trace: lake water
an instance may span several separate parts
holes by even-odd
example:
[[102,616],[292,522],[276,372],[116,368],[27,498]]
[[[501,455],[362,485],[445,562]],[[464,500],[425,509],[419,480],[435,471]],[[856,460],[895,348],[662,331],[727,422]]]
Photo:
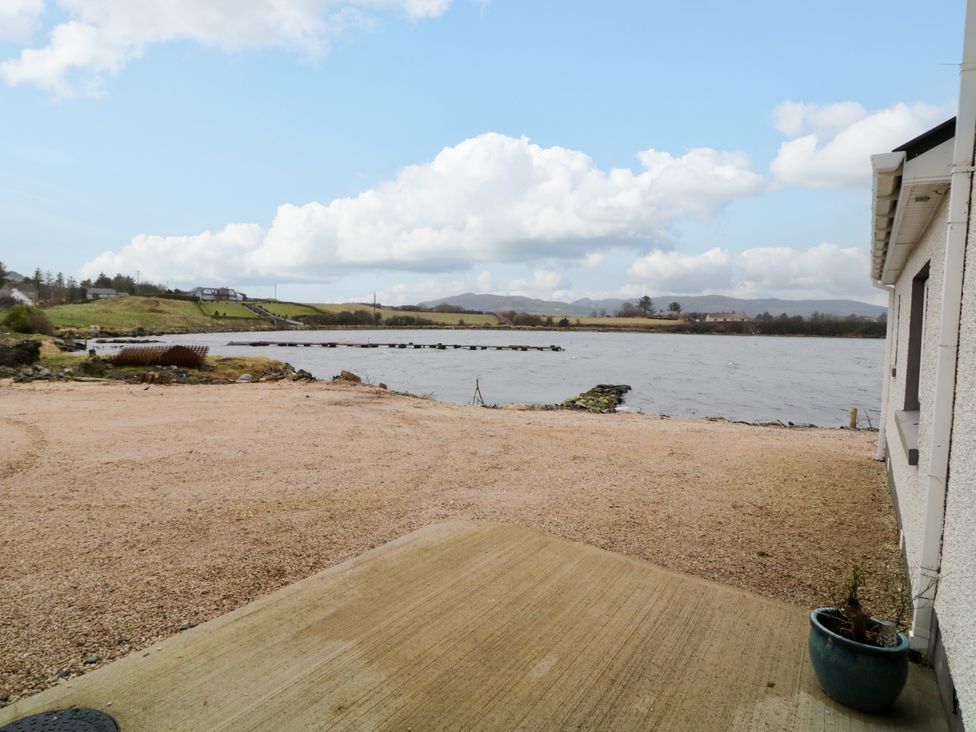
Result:
[[[450,330],[361,330],[199,334],[163,337],[165,343],[208,344],[211,355],[262,355],[286,361],[325,379],[346,368],[373,382],[384,382],[393,390],[432,395],[437,400],[464,403],[471,402],[477,377],[486,403],[558,403],[600,383],[631,384],[625,407],[647,413],[694,418],[717,416],[746,421],[788,421],[829,426],[847,425],[852,406],[878,425],[882,377],[884,340],[667,334]],[[499,345],[562,345],[563,352],[477,351],[466,350],[261,347],[227,346],[231,340],[268,340],[322,342],[385,342]],[[109,352],[118,346],[103,344],[98,349]]]

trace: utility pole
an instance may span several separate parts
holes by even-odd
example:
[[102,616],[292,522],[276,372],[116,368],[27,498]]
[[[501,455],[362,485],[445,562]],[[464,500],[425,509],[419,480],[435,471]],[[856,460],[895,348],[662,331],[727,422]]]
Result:
[[377,305],[376,294],[374,290],[373,299],[373,322],[375,326],[377,319]]

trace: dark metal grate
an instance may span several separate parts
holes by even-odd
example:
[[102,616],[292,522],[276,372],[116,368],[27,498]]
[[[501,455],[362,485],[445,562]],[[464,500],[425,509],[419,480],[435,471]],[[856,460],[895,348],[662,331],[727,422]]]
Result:
[[113,718],[106,714],[97,710],[86,708],[70,708],[36,714],[13,722],[0,728],[0,732],[119,732],[120,728]]

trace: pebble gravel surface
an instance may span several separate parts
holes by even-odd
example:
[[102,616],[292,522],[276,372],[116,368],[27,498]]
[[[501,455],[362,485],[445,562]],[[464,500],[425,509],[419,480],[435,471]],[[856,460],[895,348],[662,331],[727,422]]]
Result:
[[887,493],[883,465],[871,459],[876,433],[752,426],[715,421],[681,421],[630,413],[518,412],[438,403],[365,386],[294,382],[168,387],[103,383],[0,383],[0,705],[118,659],[426,524],[458,517],[521,524],[807,607],[836,603],[839,583],[856,563],[868,578],[864,603],[881,615],[891,611],[901,571],[895,515]]

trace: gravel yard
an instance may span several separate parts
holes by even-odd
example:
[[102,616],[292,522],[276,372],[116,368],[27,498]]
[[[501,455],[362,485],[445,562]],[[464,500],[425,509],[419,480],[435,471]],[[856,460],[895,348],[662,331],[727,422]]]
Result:
[[706,421],[677,421],[634,414],[596,415],[566,412],[513,412],[443,404],[362,387],[290,383],[148,387],[111,383],[0,385],[0,703],[33,693],[117,658],[431,522],[455,517],[522,524],[804,606],[836,603],[836,587],[855,563],[869,579],[864,601],[878,612],[889,612],[893,603],[884,590],[899,583],[901,566],[894,515],[884,483],[883,465],[871,459],[876,434],[833,430],[757,427]]

